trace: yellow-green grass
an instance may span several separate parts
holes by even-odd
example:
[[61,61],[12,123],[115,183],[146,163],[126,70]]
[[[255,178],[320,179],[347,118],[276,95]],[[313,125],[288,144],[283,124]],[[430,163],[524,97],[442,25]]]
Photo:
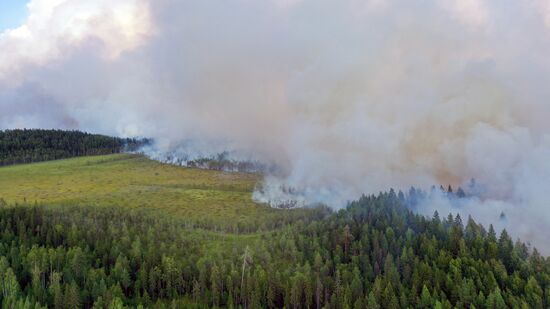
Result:
[[0,197],[9,203],[37,202],[47,204],[68,205],[117,206],[156,212],[191,221],[217,223],[223,226],[234,226],[240,222],[249,222],[258,223],[273,217],[276,210],[254,202],[251,197],[252,191],[260,176],[256,174],[244,173],[234,173],[179,167],[156,162],[139,155],[118,154],[105,156],[85,157],[31,164],[10,166],[0,168]]

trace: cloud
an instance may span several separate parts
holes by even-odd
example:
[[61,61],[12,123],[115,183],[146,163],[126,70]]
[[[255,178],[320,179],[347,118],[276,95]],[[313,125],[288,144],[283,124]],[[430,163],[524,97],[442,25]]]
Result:
[[117,58],[122,52],[138,47],[150,33],[151,28],[149,12],[147,3],[138,0],[96,1],[46,0],[33,0],[28,5],[28,17],[25,23],[17,28],[8,30],[0,35],[0,48],[2,52],[0,59],[0,79],[4,81],[12,79],[27,66],[44,66],[54,62],[60,61],[71,55],[72,49],[85,45],[87,41],[96,40],[99,51],[105,58],[110,59]]

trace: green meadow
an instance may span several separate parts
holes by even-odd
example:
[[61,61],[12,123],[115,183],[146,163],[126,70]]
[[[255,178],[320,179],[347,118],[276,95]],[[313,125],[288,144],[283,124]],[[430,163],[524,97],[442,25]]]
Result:
[[234,173],[182,167],[159,163],[140,155],[128,154],[111,155],[86,157],[4,167],[0,168],[0,197],[10,204],[21,203],[34,203],[64,207],[70,207],[74,205],[120,207],[147,212],[182,220],[195,226],[234,231],[247,232],[276,227],[305,215],[309,210],[278,210],[254,202],[251,197],[253,189],[260,179],[260,175],[248,173]]

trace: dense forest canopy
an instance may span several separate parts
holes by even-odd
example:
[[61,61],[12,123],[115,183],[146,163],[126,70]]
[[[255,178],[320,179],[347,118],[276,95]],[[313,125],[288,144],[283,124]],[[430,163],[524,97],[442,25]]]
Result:
[[[505,230],[498,235],[491,226],[487,229],[468,218],[465,222],[458,216],[428,218],[412,213],[392,190],[377,196],[364,196],[339,212],[331,214],[322,208],[313,213],[316,219],[298,221],[278,230],[262,233],[258,241],[233,241],[230,234],[212,234],[205,230],[199,233],[174,219],[164,218],[141,212],[99,207],[49,207],[42,205],[3,205],[0,210],[0,270],[4,275],[0,281],[2,307],[18,307],[27,304],[29,309],[44,306],[55,308],[120,308],[124,306],[170,308],[192,307],[268,308],[547,308],[550,304],[550,261],[520,241],[514,242]],[[217,245],[207,245],[219,237],[225,239]]]
[[136,150],[145,140],[112,137],[76,131],[53,130],[31,129],[23,129],[21,130],[10,130],[0,131],[0,166],[23,163],[27,163],[61,159],[79,156],[110,154]]

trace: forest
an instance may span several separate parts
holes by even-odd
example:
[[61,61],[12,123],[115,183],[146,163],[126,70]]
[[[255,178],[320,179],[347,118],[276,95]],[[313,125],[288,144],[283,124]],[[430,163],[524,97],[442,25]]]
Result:
[[101,155],[137,150],[147,140],[128,139],[120,138],[75,131],[31,129],[11,130],[0,131],[0,166],[44,161],[61,159],[80,156]]
[[4,274],[0,280],[2,308],[150,308],[373,308],[547,308],[550,304],[550,260],[520,241],[514,241],[504,229],[498,236],[492,226],[485,228],[469,217],[465,222],[458,215],[441,217],[436,212],[431,219],[412,213],[406,206],[409,196],[397,195],[393,190],[379,195],[364,196],[337,212],[319,208],[312,220],[299,220],[280,229],[263,232],[257,242],[231,241],[231,235],[210,234],[207,230],[193,229],[173,218],[157,216],[138,210],[123,210],[112,207],[51,207],[44,205],[8,205],[0,200],[0,273]]

